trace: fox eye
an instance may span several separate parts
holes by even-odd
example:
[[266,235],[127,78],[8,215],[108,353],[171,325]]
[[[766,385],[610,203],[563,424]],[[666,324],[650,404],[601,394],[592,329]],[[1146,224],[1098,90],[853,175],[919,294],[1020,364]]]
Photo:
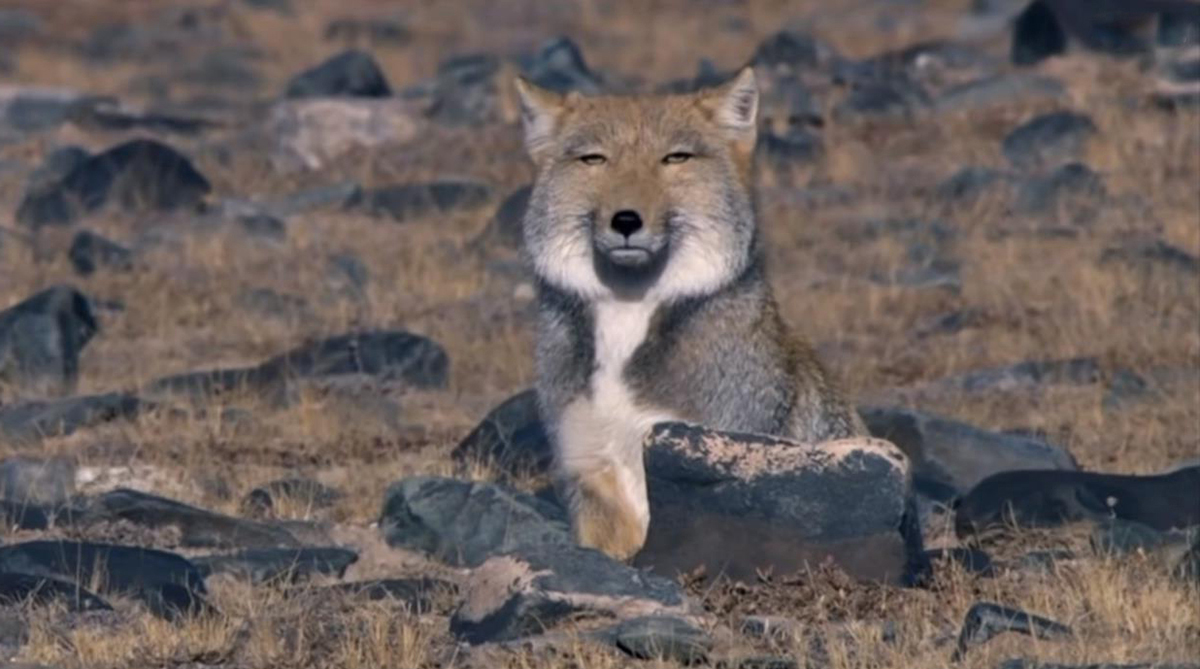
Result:
[[585,165],[593,166],[603,164],[608,160],[604,155],[596,153],[584,154],[577,159]]
[[684,152],[673,152],[666,155],[662,160],[662,164],[679,164],[687,161],[694,157],[694,154],[688,152]]

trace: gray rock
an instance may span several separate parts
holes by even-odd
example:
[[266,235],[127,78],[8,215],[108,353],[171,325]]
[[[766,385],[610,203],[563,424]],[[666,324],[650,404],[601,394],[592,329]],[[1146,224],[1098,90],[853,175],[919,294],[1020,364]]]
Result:
[[435,79],[406,89],[402,94],[406,99],[421,101],[425,106],[425,115],[433,121],[450,126],[468,126],[495,122],[503,118],[500,88],[503,84],[497,80],[501,66],[500,58],[487,54],[472,54],[452,57],[440,62]]
[[854,577],[897,583],[913,583],[925,577],[926,569],[909,486],[910,476],[906,459],[894,445],[875,439],[852,439],[807,445],[770,437],[719,432],[679,423],[658,424],[646,443],[646,466],[651,518],[647,542],[633,562],[671,576],[703,566],[709,575],[725,574],[733,578],[751,580],[759,569],[789,574],[830,558]]
[[68,120],[71,111],[77,104],[89,98],[84,94],[70,89],[37,87],[7,87],[0,87],[0,129],[10,128],[20,134],[35,133],[54,129]]
[[761,134],[758,141],[758,151],[777,169],[784,169],[796,164],[808,164],[824,155],[824,147],[821,137],[803,125],[792,124],[784,134],[778,134],[768,131]]
[[713,646],[713,640],[707,633],[687,620],[664,616],[647,616],[622,621],[611,632],[617,647],[634,658],[662,660],[690,665],[704,662]]
[[133,267],[133,251],[100,235],[87,230],[81,230],[74,238],[68,251],[68,257],[73,267],[78,274],[85,276],[92,275],[98,268],[108,268],[120,271],[127,271]]
[[18,208],[16,218],[24,225],[35,228],[45,225],[63,225],[71,223],[84,213],[94,212],[111,203],[127,211],[153,210],[164,211],[197,207],[212,189],[209,182],[193,165],[189,159],[166,144],[147,139],[136,139],[113,147],[78,164],[58,182],[26,193]]
[[442,214],[458,210],[475,208],[487,201],[492,194],[489,185],[480,182],[463,180],[446,180],[421,183],[403,184],[362,191],[347,203],[347,208],[363,211],[374,216],[383,216],[401,222],[431,214]]
[[1070,637],[1074,634],[1069,627],[1057,622],[1019,610],[985,602],[978,602],[969,609],[964,619],[951,662],[960,662],[969,650],[985,644],[993,638],[1003,633],[1014,632],[1045,640],[1056,640]]
[[85,149],[77,146],[67,145],[53,150],[46,154],[41,165],[30,175],[27,190],[32,191],[52,186],[61,180],[74,169],[85,162],[92,154]]
[[1019,72],[985,76],[979,79],[947,87],[938,94],[933,104],[937,112],[967,112],[1004,104],[1027,104],[1033,102],[1065,99],[1067,93],[1066,86],[1060,81],[1051,77]]
[[289,82],[284,96],[291,98],[354,97],[383,98],[391,96],[391,90],[381,69],[369,53],[359,50],[348,50],[332,57],[324,62],[299,74]]
[[851,82],[851,88],[844,98],[834,108],[834,116],[841,119],[893,117],[910,118],[918,112],[931,106],[932,100],[928,92],[917,82],[904,75],[877,79],[867,79]]
[[818,69],[833,59],[835,55],[831,47],[808,33],[786,30],[770,35],[758,45],[752,58],[754,64],[771,70],[784,69],[791,71],[801,71]]
[[43,31],[43,22],[36,14],[22,9],[0,9],[0,42],[7,44],[13,44],[37,35]]
[[983,479],[999,472],[1029,469],[1051,469],[1076,470],[1077,466],[1072,456],[1063,449],[1038,440],[983,430],[967,424],[903,408],[860,407],[859,411],[872,434],[895,444],[907,455],[912,471],[914,488],[921,494],[943,502],[964,494]]
[[72,612],[92,611],[109,611],[113,608],[105,601],[93,593],[77,584],[53,578],[16,572],[1,572],[0,577],[0,605],[17,605],[30,604],[41,606],[63,603]]
[[423,128],[419,107],[410,101],[392,98],[310,98],[284,100],[273,105],[268,113],[263,132],[272,144],[269,157],[273,167],[283,173],[319,170],[357,151],[374,151],[401,146],[417,138]]
[[489,250],[487,246],[495,244],[511,250],[518,250],[523,243],[523,220],[532,190],[532,185],[525,185],[512,192],[501,202],[486,228],[475,240],[475,245],[485,252]]
[[242,501],[242,509],[251,515],[258,516],[268,516],[272,514],[280,498],[286,498],[297,504],[316,510],[328,508],[344,497],[342,492],[312,479],[302,478],[290,478],[277,480],[251,490]]
[[67,502],[74,495],[76,466],[74,461],[65,457],[35,458],[24,456],[13,456],[0,461],[0,497],[6,500],[36,504],[57,505]]
[[1012,659],[1001,662],[995,669],[1200,669],[1200,664],[1190,663],[1181,664],[1175,663],[1160,663],[1156,662],[1127,664],[1107,663],[1080,665],[1076,664],[1044,663],[1035,660],[1019,659]]
[[89,298],[69,286],[56,286],[38,293],[0,313],[0,381],[37,394],[67,392],[74,388],[79,374],[80,358],[83,349],[100,328]]
[[967,573],[982,577],[990,577],[995,575],[995,566],[990,556],[982,550],[969,547],[954,547],[926,551],[926,558],[937,567],[937,563],[941,562],[958,564]]
[[1084,114],[1066,111],[1057,111],[1039,115],[1023,123],[1011,131],[1002,141],[1002,150],[1006,158],[1018,169],[1042,169],[1081,160],[1088,141],[1098,133],[1098,129],[1090,117]]
[[335,293],[356,299],[363,298],[371,277],[371,273],[365,262],[353,252],[347,251],[330,255],[327,259],[327,275],[330,283]]
[[342,182],[330,185],[318,186],[300,191],[284,197],[270,204],[269,208],[275,215],[284,217],[326,208],[341,208],[360,193],[363,188],[356,182]]
[[1099,361],[1093,357],[1079,357],[1070,359],[1048,360],[1032,360],[998,367],[975,370],[939,379],[929,384],[942,391],[960,393],[1027,391],[1049,385],[1091,385],[1101,381],[1102,375]]
[[283,220],[275,216],[265,213],[248,213],[235,216],[235,220],[242,230],[252,237],[279,243],[285,242],[287,236],[287,227]]
[[1047,214],[1065,210],[1073,220],[1086,221],[1092,219],[1099,204],[1106,200],[1107,190],[1100,175],[1087,166],[1080,163],[1068,163],[1043,176],[1032,177],[1020,183],[1017,191],[1014,209],[1018,214],[1027,215]]
[[600,552],[564,544],[540,547],[491,558],[471,573],[466,584],[463,601],[450,620],[450,633],[472,644],[510,640],[543,632],[562,620],[584,614],[603,615],[623,620],[647,616],[671,616],[687,618],[690,612],[685,596],[674,581],[642,572],[611,559]]
[[281,293],[269,288],[248,288],[238,293],[234,298],[234,303],[239,307],[255,315],[288,323],[300,323],[311,318],[311,314],[307,300],[299,296]]
[[441,345],[424,337],[401,331],[367,331],[333,337],[302,346],[251,367],[195,372],[162,378],[151,383],[145,390],[148,394],[183,395],[200,401],[220,394],[238,391],[249,391],[270,398],[286,397],[288,383],[302,379],[326,379],[344,376],[365,376],[398,381],[416,389],[441,389],[448,383],[449,359]]
[[1036,0],[1028,5],[1016,18],[1013,24],[1013,30],[1010,45],[1010,59],[1015,65],[1029,66],[1047,58],[1065,53],[1067,46],[1067,34],[1056,15],[1047,2]]
[[956,510],[955,526],[958,536],[964,537],[993,529],[1014,526],[1025,528],[1054,527],[1073,522],[1116,519],[1138,523],[1160,531],[1200,526],[1200,506],[1195,504],[1195,491],[1200,489],[1200,467],[1189,467],[1166,474],[1151,476],[1136,476],[1073,471],[1008,471],[985,478],[960,500]]
[[1162,239],[1155,238],[1127,243],[1105,249],[1100,256],[1100,264],[1121,263],[1136,267],[1158,266],[1178,271],[1189,276],[1200,275],[1200,258]]
[[73,397],[55,400],[41,400],[18,402],[0,407],[0,442],[15,443],[34,441],[49,437],[69,435],[80,429],[117,420],[129,420],[134,418],[149,406],[134,395],[119,393],[109,394]]
[[961,169],[938,185],[935,190],[937,197],[953,205],[964,203],[974,202],[991,193],[999,193],[1014,182],[1011,175],[992,168],[977,166],[969,166]]
[[560,92],[575,91],[587,94],[600,93],[605,83],[602,77],[588,67],[579,46],[568,37],[558,37],[548,42],[533,56],[525,59],[521,64],[526,77],[535,84],[543,88]]
[[129,489],[117,489],[100,496],[93,501],[90,510],[97,518],[122,520],[152,529],[174,529],[179,533],[181,545],[185,547],[206,548],[261,548],[296,547],[298,542],[291,534],[281,528],[249,520],[241,519],[198,508],[165,498]]
[[478,566],[493,556],[545,547],[572,544],[570,532],[562,510],[544,500],[494,484],[428,477],[416,477],[397,482],[388,488],[379,524],[388,545],[422,552],[454,566]]
[[205,590],[203,578],[192,563],[177,554],[152,549],[62,540],[40,540],[0,546],[0,571],[71,580],[80,584],[100,583],[102,594],[137,592],[161,583],[168,583],[183,586],[202,594]]
[[294,583],[307,581],[314,576],[324,576],[343,577],[347,568],[358,560],[358,555],[353,551],[342,548],[306,548],[258,549],[247,550],[228,555],[218,555],[195,557],[191,560],[205,577],[217,574],[226,574],[249,580],[253,584],[277,583],[283,581]]
[[425,614],[433,611],[436,599],[442,595],[456,593],[457,587],[452,583],[432,578],[403,578],[362,581],[336,584],[325,588],[326,591],[371,601],[377,601],[387,599],[403,602],[409,611],[416,614]]
[[1188,532],[1164,532],[1136,522],[1114,518],[1101,521],[1093,530],[1090,539],[1090,544],[1094,552],[1101,555],[1118,556],[1142,552],[1149,553],[1171,546],[1187,546],[1189,539]]
[[548,471],[552,458],[552,450],[538,410],[536,394],[533,390],[527,390],[506,400],[490,412],[458,445],[451,454],[454,460],[461,464],[476,462],[486,463],[507,474],[517,476]]

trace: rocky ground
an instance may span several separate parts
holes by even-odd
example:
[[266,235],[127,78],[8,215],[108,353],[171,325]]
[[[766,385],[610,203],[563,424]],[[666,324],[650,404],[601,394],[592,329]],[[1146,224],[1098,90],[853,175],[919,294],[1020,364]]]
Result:
[[[1079,2],[948,0],[619,2],[242,0],[58,2],[0,2],[0,494],[0,666],[65,668],[670,667],[896,669],[957,666],[984,669],[1194,667],[1200,651],[1200,169],[1200,21],[1191,2],[1117,3],[1127,15],[1100,22]],[[532,290],[518,257],[519,224],[529,181],[509,81],[520,72],[551,88],[593,91],[687,90],[719,78],[752,60],[764,85],[758,188],[774,283],[787,319],[808,334],[857,400],[877,440],[804,446],[671,424],[657,429],[646,451],[655,521],[646,550],[627,566],[571,546],[561,508],[545,488],[546,442],[530,400]]]

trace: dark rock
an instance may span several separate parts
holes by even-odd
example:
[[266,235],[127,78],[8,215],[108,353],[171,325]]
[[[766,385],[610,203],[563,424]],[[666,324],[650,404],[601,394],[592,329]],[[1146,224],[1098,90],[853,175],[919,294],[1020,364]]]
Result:
[[75,106],[88,99],[85,95],[70,90],[30,87],[0,92],[0,128],[7,126],[22,134],[42,132],[56,128],[68,120]]
[[486,463],[507,474],[518,475],[548,471],[553,456],[548,438],[539,414],[536,393],[531,389],[509,398],[489,413],[476,428],[465,437],[453,451],[452,456],[457,463],[464,464],[479,462]]
[[971,309],[957,309],[934,317],[916,328],[914,333],[917,338],[922,339],[932,336],[956,334],[963,331],[980,327],[985,321],[985,317],[980,311]]
[[326,26],[324,34],[325,39],[330,41],[359,42],[363,41],[376,45],[386,45],[396,47],[403,46],[409,43],[412,37],[411,32],[406,26],[398,21],[378,18],[341,18],[330,21]]
[[939,199],[947,200],[953,203],[974,201],[991,192],[995,192],[1011,182],[1011,177],[1005,173],[988,167],[968,166],[960,170],[937,186],[935,193]]
[[17,211],[17,220],[30,227],[69,224],[82,213],[94,212],[111,202],[126,210],[171,210],[197,207],[212,189],[209,182],[193,165],[188,158],[167,145],[148,139],[137,139],[113,147],[84,161],[51,186],[26,194]]
[[166,620],[176,622],[198,617],[211,617],[219,612],[194,588],[172,582],[158,582],[150,584],[134,593],[135,597],[153,614]]
[[671,94],[683,94],[692,93],[704,88],[713,87],[731,79],[735,73],[718,71],[716,67],[709,59],[700,59],[695,76],[668,82],[658,87],[657,92]]
[[327,590],[353,597],[374,601],[389,599],[404,603],[410,613],[425,614],[433,611],[436,598],[445,593],[454,593],[457,589],[455,585],[449,582],[431,578],[408,578],[406,579],[390,579],[362,581],[336,584],[328,587]]
[[28,603],[32,603],[40,606],[62,602],[72,611],[105,611],[112,610],[111,606],[101,598],[76,584],[52,578],[17,572],[2,572],[0,576],[0,604],[8,605]]
[[179,555],[154,549],[62,540],[41,540],[0,546],[0,572],[12,572],[44,577],[69,579],[81,584],[101,583],[102,593],[135,593],[162,583],[169,583],[186,587],[200,593],[204,592],[203,578],[194,565]]
[[1103,520],[1094,528],[1090,537],[1090,544],[1094,552],[1101,555],[1118,556],[1141,552],[1151,552],[1173,544],[1186,545],[1188,538],[1185,533],[1173,532],[1174,533],[1163,532],[1139,523],[1117,519]]
[[146,131],[157,133],[171,133],[192,136],[211,129],[220,127],[220,123],[193,116],[162,112],[131,110],[123,108],[113,101],[105,99],[98,99],[82,102],[72,107],[68,118],[77,126],[90,130],[114,132]]
[[330,185],[319,186],[299,191],[285,197],[272,205],[272,210],[281,216],[288,216],[296,214],[305,213],[324,208],[338,208],[345,207],[347,203],[360,196],[363,187],[356,182],[343,182]]
[[1164,240],[1158,238],[1106,248],[1099,259],[1102,264],[1120,262],[1136,266],[1160,266],[1192,275],[1200,274],[1200,258]]
[[407,89],[403,95],[409,99],[425,98],[428,104],[426,115],[432,120],[451,126],[475,125],[497,121],[503,116],[501,109],[500,84],[497,79],[501,66],[500,59],[487,53],[452,57],[439,64],[437,75],[433,81]]
[[856,439],[806,445],[769,437],[719,432],[679,423],[658,424],[646,442],[646,467],[651,519],[646,544],[634,562],[671,577],[703,566],[711,577],[723,573],[734,579],[752,580],[760,569],[787,575],[831,558],[851,576],[894,583],[912,583],[924,577],[926,568],[912,505],[907,461],[896,447],[880,440]]
[[0,9],[0,42],[7,44],[15,44],[27,38],[35,36],[41,33],[43,29],[43,22],[37,15],[22,9]]
[[1060,81],[1051,77],[1022,72],[1011,72],[985,76],[978,79],[947,87],[940,92],[934,102],[935,109],[940,112],[967,112],[1002,104],[1012,104],[1065,99],[1067,92],[1065,85]]
[[287,98],[336,97],[366,97],[375,98],[390,97],[391,90],[380,67],[369,53],[358,50],[348,50],[331,58],[320,64],[299,74],[290,81],[285,94]]
[[1069,550],[1061,549],[1054,549],[1050,550],[1040,550],[1028,552],[1009,563],[1009,568],[1016,571],[1049,574],[1055,573],[1060,562],[1065,562],[1077,559],[1077,555]]
[[1004,366],[970,371],[936,380],[931,384],[942,390],[959,393],[1002,392],[1026,391],[1050,385],[1091,385],[1101,381],[1102,375],[1099,361],[1091,356],[1058,360],[1031,360]]
[[1200,489],[1200,465],[1156,476],[1139,476],[1070,471],[1011,471],[997,474],[981,481],[960,502],[956,509],[956,531],[960,537],[1012,524],[1024,528],[1053,527],[1071,522],[1116,519],[1135,522],[1162,531],[1200,525],[1200,505],[1196,504],[1195,490]]
[[35,458],[23,456],[13,456],[0,461],[0,496],[5,500],[38,504],[55,505],[65,503],[73,496],[75,489],[76,466],[74,461],[65,457]]
[[834,108],[835,117],[843,119],[889,117],[909,118],[918,111],[930,107],[931,98],[921,85],[905,76],[896,76],[883,79],[869,79],[852,82],[850,89],[844,98]]
[[277,499],[285,498],[296,504],[315,510],[328,508],[344,497],[342,492],[312,479],[300,478],[292,478],[273,481],[250,491],[242,503],[242,507],[256,515],[268,515],[275,509]]
[[56,524],[64,524],[69,525],[71,520],[78,511],[27,502],[4,499],[0,499],[0,521],[5,528],[24,530],[45,530]]
[[624,619],[650,615],[686,616],[688,609],[684,595],[675,581],[642,572],[611,559],[600,552],[565,544],[523,550],[516,554],[493,557],[472,572],[466,587],[464,600],[450,621],[450,633],[472,644],[510,640],[542,632],[565,619],[583,612],[609,615]]
[[1034,0],[1017,17],[1014,23],[1010,48],[1010,60],[1017,65],[1033,65],[1047,58],[1065,53],[1067,48],[1067,33],[1060,23],[1058,18],[1044,0]]
[[248,520],[227,516],[142,492],[126,489],[117,489],[97,497],[92,506],[93,512],[103,517],[123,520],[153,529],[173,528],[180,533],[180,545],[187,547],[256,548],[295,547],[298,542],[291,534],[280,528]]
[[90,158],[91,154],[86,150],[80,147],[67,145],[53,150],[46,154],[41,165],[30,176],[28,190],[32,191],[50,186],[60,181],[67,175]]
[[1063,449],[1037,440],[983,430],[967,424],[907,409],[876,407],[860,407],[859,411],[873,436],[891,441],[906,454],[912,467],[913,485],[918,492],[944,502],[969,490],[980,481],[993,474],[1016,469],[1054,469],[1075,470],[1077,466],[1072,456]]
[[474,208],[484,203],[491,196],[491,189],[485,184],[473,181],[433,181],[435,182],[404,184],[363,191],[349,200],[347,207],[364,211],[374,216],[386,216],[398,222],[402,222],[425,215],[437,213],[442,214],[454,211]]
[[358,555],[353,551],[341,548],[311,548],[258,549],[249,550],[229,555],[219,555],[196,557],[192,559],[198,570],[206,577],[216,574],[228,574],[247,579],[254,584],[285,581],[295,583],[306,581],[317,575],[342,577],[348,567],[358,560]]
[[978,602],[972,606],[965,616],[951,662],[959,662],[969,650],[985,644],[993,638],[1005,632],[1014,632],[1045,640],[1055,640],[1069,637],[1074,634],[1069,627],[1051,620],[1022,611],[986,602]]
[[54,400],[18,402],[0,407],[0,437],[9,442],[34,441],[49,437],[70,435],[79,429],[117,420],[131,420],[141,413],[148,405],[135,396],[121,393],[110,393],[102,395],[83,396]]
[[829,47],[811,35],[793,31],[781,31],[768,37],[757,47],[752,59],[753,64],[771,69],[786,68],[790,70],[809,70],[817,68],[830,58],[831,54]]
[[1102,401],[1102,407],[1106,409],[1115,409],[1127,403],[1147,398],[1154,395],[1155,391],[1144,378],[1131,370],[1125,369],[1117,369],[1108,380],[1104,397]]
[[395,483],[387,491],[379,524],[384,537],[390,546],[420,551],[454,566],[475,567],[495,555],[554,545],[567,545],[573,542],[562,510],[538,498],[494,484],[425,477],[415,477]]
[[662,660],[690,665],[704,662],[713,646],[713,641],[706,632],[686,620],[663,616],[645,616],[622,621],[611,632],[619,649],[635,658]]
[[1177,11],[1164,11],[1159,16],[1155,40],[1158,45],[1164,47],[1181,47],[1200,44],[1200,17],[1196,17],[1197,11],[1188,12],[1179,7]]
[[995,575],[995,566],[990,556],[980,549],[967,547],[953,547],[926,551],[926,557],[930,562],[935,564],[940,561],[956,563],[967,573],[982,577],[990,577]]
[[1081,159],[1087,142],[1098,133],[1097,127],[1089,116],[1069,111],[1057,111],[1036,116],[1012,130],[1002,141],[1002,149],[1005,156],[1018,169],[1041,169]]
[[824,152],[823,143],[818,135],[805,127],[792,125],[785,134],[778,134],[768,131],[760,135],[758,142],[758,149],[774,167],[779,168],[791,165],[808,163],[822,156]]
[[1090,219],[1096,203],[1103,200],[1107,193],[1103,180],[1095,171],[1082,163],[1068,163],[1054,170],[1045,176],[1030,178],[1019,185],[1014,209],[1019,213],[1031,215],[1050,213],[1066,208],[1082,212],[1076,218]]
[[265,213],[238,215],[235,219],[240,228],[252,236],[276,242],[285,242],[287,235],[287,226],[281,219]]
[[501,203],[492,217],[486,229],[480,234],[475,243],[486,251],[483,247],[494,244],[513,250],[519,249],[523,243],[523,221],[532,190],[532,185],[525,185],[512,192]]
[[589,68],[578,45],[567,37],[558,37],[546,43],[535,55],[521,63],[526,77],[535,84],[543,88],[559,92],[576,91],[587,94],[595,94],[601,92],[604,82],[603,78]]
[[88,276],[101,267],[127,271],[132,268],[133,254],[131,250],[98,234],[85,230],[76,234],[68,251],[68,257],[75,271],[81,275]]
[[252,390],[265,395],[282,393],[290,380],[338,377],[346,375],[363,375],[399,381],[417,389],[441,389],[448,383],[449,361],[443,348],[428,338],[401,331],[368,331],[334,337],[302,346],[252,367],[189,373],[160,379],[152,383],[146,390],[151,393],[184,394],[200,398],[242,390]]
[[331,255],[327,259],[327,275],[336,292],[349,297],[360,298],[364,296],[371,277],[370,271],[366,264],[354,253],[348,251]]
[[68,286],[56,286],[38,293],[0,313],[0,381],[41,394],[48,392],[67,392],[74,388],[78,377],[81,351],[98,331],[99,326],[91,303],[85,295]]

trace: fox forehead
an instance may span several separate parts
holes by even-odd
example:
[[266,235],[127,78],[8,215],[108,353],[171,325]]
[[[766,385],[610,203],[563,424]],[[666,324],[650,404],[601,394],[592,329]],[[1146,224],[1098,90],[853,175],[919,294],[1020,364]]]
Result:
[[618,146],[635,149],[658,149],[668,146],[697,150],[707,145],[706,137],[712,136],[715,127],[689,98],[678,96],[655,96],[635,98],[587,98],[578,100],[564,116],[556,134],[559,146],[565,154],[577,153],[600,147]]

